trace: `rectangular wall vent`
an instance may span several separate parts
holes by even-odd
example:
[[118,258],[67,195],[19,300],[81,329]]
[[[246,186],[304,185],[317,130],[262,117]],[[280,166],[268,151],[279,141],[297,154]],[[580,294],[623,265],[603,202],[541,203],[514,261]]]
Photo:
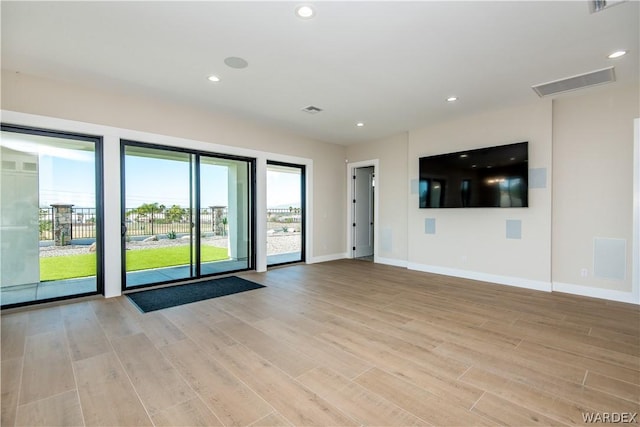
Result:
[[613,82],[615,81],[615,76],[614,67],[611,67],[591,72],[533,86],[531,87],[540,97],[544,97],[566,92],[572,91],[587,87]]
[[302,109],[302,111],[306,112],[310,114],[316,114],[324,110],[321,109],[321,108],[311,105]]
[[16,163],[17,162],[13,161],[2,160],[2,169],[5,170],[16,170]]
[[22,166],[24,171],[37,171],[37,164],[32,162],[23,162]]
[[599,12],[605,9],[622,3],[627,0],[589,0],[589,7],[590,13],[594,13]]

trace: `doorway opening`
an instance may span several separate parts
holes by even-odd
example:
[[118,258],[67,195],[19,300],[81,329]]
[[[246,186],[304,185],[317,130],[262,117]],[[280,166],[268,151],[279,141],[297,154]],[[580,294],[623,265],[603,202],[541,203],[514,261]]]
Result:
[[353,169],[352,180],[352,198],[353,202],[352,217],[352,257],[359,260],[373,262],[375,253],[375,223],[376,219],[375,210],[375,166],[361,166]]
[[122,140],[122,242],[123,290],[187,280],[252,269],[255,263],[253,245],[254,223],[254,200],[253,181],[255,162],[251,159]]
[[267,168],[267,254],[267,263],[268,267],[305,261],[305,167],[306,166],[272,161],[267,161]]

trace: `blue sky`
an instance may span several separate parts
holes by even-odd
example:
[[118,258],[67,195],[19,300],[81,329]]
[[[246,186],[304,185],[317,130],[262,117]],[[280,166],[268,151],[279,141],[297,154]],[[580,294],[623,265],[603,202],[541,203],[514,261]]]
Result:
[[78,207],[95,207],[95,170],[93,162],[80,160],[76,160],[46,155],[39,155],[39,177],[40,207],[47,207],[51,204],[72,204]]
[[[3,131],[1,142],[7,157],[18,156],[22,161],[34,162],[37,156],[39,175],[39,207],[47,207],[52,204],[71,204],[77,207],[95,207],[95,158],[91,143],[35,135],[19,134]],[[187,154],[177,153],[170,154],[171,160],[164,158],[168,153],[164,150],[137,148],[141,153],[128,153],[125,160],[126,190],[126,208],[135,208],[144,203],[156,203],[170,206],[176,204],[186,208],[189,204],[189,166]],[[267,170],[267,208],[300,206],[300,173],[289,173],[281,166],[274,166]],[[228,171],[226,166],[207,163],[207,157],[202,157],[203,161],[201,171],[201,206],[228,205]],[[146,157],[147,153],[156,157]]]
[[300,175],[267,170],[267,208],[286,207],[300,207],[300,200],[301,188]]
[[[134,156],[126,156],[126,208],[135,208],[144,203],[157,203],[169,206],[176,204],[185,207],[189,205],[189,163],[183,162]],[[44,207],[56,203],[66,203],[73,204],[77,207],[94,207],[95,174],[93,162],[82,159],[72,159],[40,154],[40,206]],[[300,175],[268,170],[267,175],[267,204],[268,208],[277,207],[299,206],[300,190]],[[227,190],[228,183],[226,167],[214,165],[203,165],[201,172],[201,206],[228,205]]]

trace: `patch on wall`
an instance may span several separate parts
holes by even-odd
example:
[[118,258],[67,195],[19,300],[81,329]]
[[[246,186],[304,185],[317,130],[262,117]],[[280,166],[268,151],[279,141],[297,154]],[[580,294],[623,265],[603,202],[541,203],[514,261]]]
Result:
[[594,277],[606,279],[621,280],[625,280],[626,276],[626,239],[600,238],[594,238],[594,269],[593,271]]
[[533,169],[529,169],[528,184],[528,189],[543,189],[547,187],[547,168],[535,168]]
[[434,218],[425,218],[425,234],[436,234],[436,219]]
[[521,220],[506,220],[506,238],[509,239],[521,239]]
[[392,252],[393,248],[393,233],[391,228],[385,227],[380,232],[380,250],[386,252]]
[[411,190],[410,188],[411,194],[418,194],[419,190],[419,180],[417,179],[412,179],[410,183]]

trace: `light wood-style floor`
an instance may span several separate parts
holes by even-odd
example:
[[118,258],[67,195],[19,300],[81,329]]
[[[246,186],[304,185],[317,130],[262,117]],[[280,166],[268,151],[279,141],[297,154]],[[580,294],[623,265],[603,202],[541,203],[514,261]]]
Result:
[[264,284],[266,288],[141,315],[126,297],[89,301],[2,315],[2,426],[29,425],[167,426],[172,425],[381,425],[431,425],[454,426],[481,425],[558,425],[583,423],[583,413],[640,412],[639,310],[634,306],[566,295],[544,293],[415,272],[363,262],[346,260],[320,264],[295,266],[242,276]]

